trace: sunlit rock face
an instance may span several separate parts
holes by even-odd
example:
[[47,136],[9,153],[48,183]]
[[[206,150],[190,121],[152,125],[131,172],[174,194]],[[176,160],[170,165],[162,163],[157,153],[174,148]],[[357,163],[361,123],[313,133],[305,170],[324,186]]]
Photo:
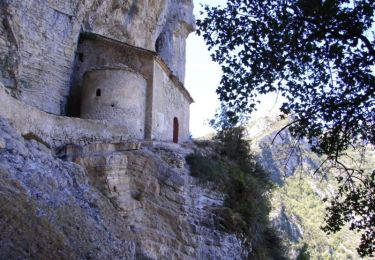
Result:
[[132,241],[132,232],[116,209],[105,196],[89,184],[88,179],[83,168],[76,164],[57,159],[51,150],[30,136],[23,137],[11,126],[7,120],[0,119],[0,215],[0,254],[2,259],[134,259],[136,244]]
[[159,53],[180,80],[184,81],[185,61],[185,39],[194,27],[194,21],[192,13],[192,1],[160,0],[70,0],[63,1],[55,0],[3,0],[0,4],[0,17],[3,21],[0,26],[0,81],[7,87],[12,90],[12,94],[26,103],[45,111],[56,114],[65,114],[78,41],[81,32],[92,32],[128,44],[154,51],[157,44]]
[[222,207],[224,202],[224,194],[199,186],[195,179],[190,176],[184,157],[193,150],[173,145],[155,143],[151,146],[147,146],[140,149],[129,149],[121,145],[109,144],[94,144],[81,147],[75,146],[67,146],[65,158],[82,166],[88,174],[89,182],[111,200],[111,201],[133,232],[138,256],[147,259],[241,259],[243,251],[240,240],[233,234],[226,233],[217,228],[218,218],[213,209]]
[[176,74],[180,81],[184,82],[185,75],[186,39],[189,34],[194,31],[195,25],[194,18],[192,14],[193,10],[193,4],[191,0],[170,0],[170,4],[172,8],[169,8],[166,23],[156,42],[156,50]]
[[[224,194],[201,186],[190,174],[184,157],[196,149],[169,143],[133,140],[132,126],[144,135],[142,128],[148,122],[155,131],[155,139],[170,141],[162,136],[173,129],[167,126],[175,120],[163,120],[163,115],[173,114],[180,124],[180,138],[186,142],[188,134],[188,113],[188,107],[192,100],[182,84],[185,71],[185,38],[194,30],[193,5],[191,0],[1,0],[0,5],[0,102],[0,220],[0,258],[11,259],[184,259],[240,259],[244,251],[240,239],[221,228],[215,209],[224,206]],[[117,124],[107,116],[93,120],[67,117],[67,104],[72,91],[72,83],[80,68],[82,77],[95,87],[93,97],[104,97],[109,93],[96,91],[123,82],[133,95],[121,96],[116,92],[108,98],[112,101],[118,98],[131,105],[140,97],[155,97],[152,101],[142,100],[155,105],[158,117],[147,118],[144,113],[134,113],[134,121],[126,125]],[[121,47],[115,64],[108,70],[108,60],[99,55],[89,55],[78,48],[87,34],[103,39]],[[153,57],[150,67],[145,66],[137,55],[125,56],[123,45]],[[157,84],[155,95],[147,95],[150,82]],[[91,74],[76,64],[89,62]],[[142,77],[141,71],[151,69],[150,77]],[[124,67],[124,59],[133,60]],[[184,111],[176,114],[182,106]],[[105,103],[99,112],[104,112]],[[140,107],[148,106],[137,102]],[[90,57],[96,57],[92,63]],[[79,80],[77,87],[82,87]]]
[[127,143],[93,143],[85,145],[70,145],[57,149],[50,149],[30,135],[21,136],[18,130],[12,127],[7,120],[0,119],[0,231],[0,255],[5,259],[43,259],[47,258],[68,259],[240,259],[243,252],[240,240],[234,235],[218,229],[218,217],[213,209],[223,206],[224,194],[201,187],[190,175],[184,157],[191,149],[169,144],[164,144],[142,147]]

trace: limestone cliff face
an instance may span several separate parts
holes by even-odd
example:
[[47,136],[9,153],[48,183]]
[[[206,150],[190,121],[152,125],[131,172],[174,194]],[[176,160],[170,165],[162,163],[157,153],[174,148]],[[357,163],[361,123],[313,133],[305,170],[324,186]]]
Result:
[[30,258],[89,259],[241,259],[242,245],[235,235],[226,233],[217,229],[217,220],[213,210],[222,205],[224,199],[222,194],[199,186],[190,175],[183,157],[194,148],[184,148],[171,144],[159,144],[147,145],[140,149],[117,143],[94,143],[86,145],[68,145],[63,149],[51,150],[29,136],[22,137],[17,130],[10,126],[7,120],[1,119],[0,124],[0,228],[2,235],[0,239],[0,255],[8,259]]
[[27,105],[9,96],[5,88],[0,85],[0,102],[2,106],[0,113],[0,229],[2,233],[0,240],[0,255],[10,259],[29,258],[87,259],[138,259],[143,256],[149,259],[240,259],[243,250],[240,240],[233,234],[226,233],[218,228],[220,221],[214,212],[223,205],[225,195],[200,186],[190,175],[184,157],[198,148],[191,144],[187,147],[169,143],[139,142],[127,138],[126,128],[111,125],[104,122],[51,115]]
[[224,195],[199,185],[190,175],[184,157],[197,148],[192,145],[185,147],[167,143],[141,142],[130,140],[129,127],[118,125],[113,125],[104,120],[89,120],[65,117],[65,110],[74,76],[73,68],[76,60],[84,59],[76,52],[81,33],[93,33],[124,43],[158,53],[168,66],[168,74],[175,74],[180,81],[184,81],[185,61],[185,39],[194,28],[191,0],[3,0],[0,3],[0,101],[0,258],[11,259],[241,259],[243,251],[241,241],[233,234],[226,233],[219,227],[215,209],[223,207]]
[[26,140],[3,118],[0,122],[0,226],[1,233],[0,242],[0,254],[2,259],[129,259],[135,255],[135,244],[131,241],[132,233],[129,226],[125,222],[108,199],[89,184],[83,168],[76,164],[59,160],[54,157],[49,149],[32,139]]
[[12,94],[27,103],[44,111],[64,115],[68,97],[75,57],[75,53],[81,32],[93,32],[132,45],[154,51],[157,44],[158,51],[182,82],[184,79],[185,39],[194,27],[194,20],[192,14],[192,0],[181,1],[171,0],[68,0],[64,1],[54,0],[1,0],[0,5],[0,67],[0,81],[7,87],[12,90]]
[[178,6],[181,8],[169,8],[165,26],[159,36],[156,42],[156,50],[171,68],[176,68],[174,70],[178,78],[183,82],[185,77],[186,51],[185,53],[186,45],[186,38],[194,29],[194,20],[192,14],[193,8],[193,4],[191,0],[171,0],[172,6]]
[[287,120],[279,121],[276,116],[258,119],[247,127],[254,148],[258,153],[258,157],[264,168],[268,170],[276,187],[272,192],[272,205],[273,209],[270,215],[273,226],[278,229],[287,246],[290,259],[296,259],[304,245],[308,245],[308,250],[312,259],[321,259],[325,258],[338,259],[360,259],[355,249],[359,239],[358,235],[345,227],[337,233],[329,235],[322,233],[321,226],[325,226],[325,207],[329,205],[322,202],[322,198],[331,198],[337,189],[334,172],[327,172],[323,175],[315,170],[324,162],[320,156],[311,151],[309,144],[303,140],[296,140],[287,129],[279,133],[279,129],[288,124]]

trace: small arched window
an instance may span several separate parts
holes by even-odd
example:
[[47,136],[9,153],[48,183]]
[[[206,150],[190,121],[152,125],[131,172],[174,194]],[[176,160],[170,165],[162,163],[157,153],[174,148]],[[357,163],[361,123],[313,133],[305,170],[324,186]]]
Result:
[[101,89],[97,89],[96,91],[96,95],[97,97],[101,96]]
[[84,57],[83,53],[78,53],[78,58],[80,62],[83,62],[84,58]]
[[173,122],[173,141],[174,143],[178,143],[179,127],[179,125],[177,117],[174,117]]
[[157,53],[159,53],[162,45],[163,44],[162,41],[162,37],[160,34],[155,43],[155,49]]

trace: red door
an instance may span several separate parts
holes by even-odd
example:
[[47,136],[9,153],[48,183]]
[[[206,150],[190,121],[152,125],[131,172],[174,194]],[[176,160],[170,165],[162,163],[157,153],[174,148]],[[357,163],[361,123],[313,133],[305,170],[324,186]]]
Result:
[[174,143],[178,143],[179,127],[178,119],[175,117],[173,121],[173,141]]

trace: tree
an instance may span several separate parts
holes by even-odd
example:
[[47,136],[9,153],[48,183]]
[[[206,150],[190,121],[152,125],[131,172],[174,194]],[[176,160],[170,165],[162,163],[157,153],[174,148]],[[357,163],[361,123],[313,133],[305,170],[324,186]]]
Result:
[[251,150],[249,140],[245,140],[246,132],[246,128],[241,123],[243,119],[227,111],[224,106],[215,114],[215,118],[210,121],[210,125],[216,130],[215,140],[219,141],[220,145],[218,151],[222,158],[229,160],[232,164],[227,172],[227,177],[218,178],[218,183],[223,182],[226,187],[227,193],[225,204],[241,215],[246,224],[234,223],[235,229],[243,227],[242,233],[247,235],[242,236],[242,242],[249,252],[246,259],[286,259],[286,249],[281,238],[278,233],[271,225],[269,219],[269,214],[271,210],[271,205],[269,195],[273,186],[270,177],[269,173],[264,170]]
[[296,260],[310,260],[310,254],[308,250],[308,244],[304,243],[302,248],[300,249],[297,257]]
[[[354,215],[361,216],[361,224],[350,227],[363,232],[361,244],[358,250],[361,255],[370,255],[375,252],[375,192],[373,188],[375,172],[350,168],[340,160],[347,149],[353,147],[375,146],[375,59],[374,20],[375,0],[269,0],[261,1],[239,0],[228,0],[225,7],[204,7],[205,16],[197,21],[198,33],[203,36],[212,53],[212,59],[222,65],[223,76],[217,91],[220,99],[225,105],[229,115],[247,114],[255,111],[259,95],[275,92],[285,98],[280,109],[283,117],[291,115],[294,121],[287,126],[296,138],[307,138],[313,150],[326,156],[333,165],[345,171],[345,177],[338,176],[341,187],[338,197],[333,200],[328,214],[326,231],[336,231],[346,222],[357,221]],[[358,195],[368,196],[367,204],[354,202]]]

